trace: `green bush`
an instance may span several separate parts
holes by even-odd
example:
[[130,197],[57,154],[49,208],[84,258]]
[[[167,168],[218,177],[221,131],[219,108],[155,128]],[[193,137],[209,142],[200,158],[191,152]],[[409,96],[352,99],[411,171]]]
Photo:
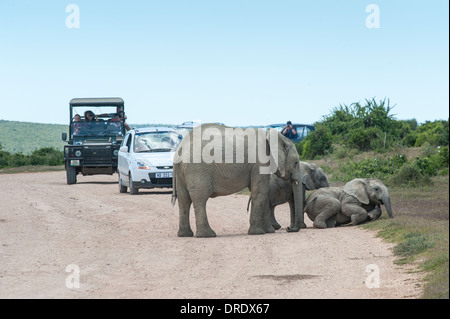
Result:
[[394,254],[398,256],[406,257],[418,254],[434,246],[434,242],[428,239],[428,237],[422,234],[414,232],[404,234],[404,241],[400,243],[394,247]]
[[415,144],[416,148],[422,146],[426,143],[435,146],[449,146],[449,121],[444,121],[440,120],[432,122],[428,121],[420,126],[417,130],[417,138]]
[[388,184],[399,186],[410,187],[415,187],[423,185],[431,184],[430,176],[423,174],[418,166],[413,163],[407,163],[401,167],[395,174],[386,178]]
[[64,164],[63,152],[53,148],[49,147],[43,148],[33,151],[33,153],[29,155],[25,155],[21,153],[17,153],[11,154],[2,150],[1,143],[0,146],[0,168],[15,167],[30,165],[56,166]]
[[345,163],[341,163],[339,166],[339,173],[337,177],[338,179],[343,181],[347,181],[351,180],[355,178],[377,178],[382,180],[387,178],[387,177],[396,173],[400,170],[403,165],[407,162],[407,158],[403,155],[397,155],[392,157],[384,159],[382,158],[372,158],[364,160],[358,162],[352,161]]
[[297,148],[299,154],[302,159],[314,159],[315,157],[322,156],[332,151],[332,145],[333,141],[331,133],[327,127],[319,123],[315,124],[315,130],[300,142]]
[[[297,147],[298,152],[303,160],[309,160],[333,153],[333,145],[341,145],[346,148],[360,151],[370,151],[383,152],[398,147],[420,147],[428,143],[433,146],[439,146],[444,147],[449,145],[449,121],[440,121],[429,122],[419,125],[415,119],[405,120],[396,120],[391,113],[394,107],[390,105],[389,98],[377,101],[373,98],[366,99],[364,103],[356,102],[349,105],[340,105],[332,109],[331,113],[323,117],[323,120],[315,123],[316,130],[309,134]],[[342,151],[341,147],[338,151]]]

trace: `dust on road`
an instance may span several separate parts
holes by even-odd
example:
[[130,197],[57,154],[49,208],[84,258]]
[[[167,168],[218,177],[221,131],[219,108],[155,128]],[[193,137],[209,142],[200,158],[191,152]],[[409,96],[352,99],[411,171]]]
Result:
[[[0,298],[257,298],[417,298],[421,295],[420,276],[394,264],[392,246],[375,237],[375,233],[356,227],[344,227],[322,230],[312,228],[310,221],[306,219],[308,228],[296,233],[286,233],[285,228],[289,222],[289,208],[287,204],[276,208],[277,219],[283,227],[274,234],[248,236],[249,215],[246,211],[248,195],[234,195],[209,199],[207,208],[210,224],[217,234],[217,238],[177,238],[178,207],[170,205],[171,189],[159,190],[142,190],[139,195],[119,194],[116,175],[79,176],[77,185],[67,185],[64,172],[5,174],[0,176]],[[192,211],[190,220],[195,233],[195,221]],[[75,284],[79,278],[79,289]]]

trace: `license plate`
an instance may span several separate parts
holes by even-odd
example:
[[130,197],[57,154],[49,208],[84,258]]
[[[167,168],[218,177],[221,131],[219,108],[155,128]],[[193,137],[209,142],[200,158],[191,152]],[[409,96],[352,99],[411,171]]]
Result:
[[80,161],[78,160],[71,160],[70,163],[71,166],[79,166],[80,165]]
[[173,177],[173,173],[156,173],[155,176],[157,178],[171,178]]

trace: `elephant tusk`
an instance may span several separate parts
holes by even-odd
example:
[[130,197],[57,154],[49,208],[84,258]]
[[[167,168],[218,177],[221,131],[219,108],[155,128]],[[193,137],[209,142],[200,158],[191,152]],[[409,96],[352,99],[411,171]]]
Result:
[[296,179],[294,182],[297,186],[299,183]]

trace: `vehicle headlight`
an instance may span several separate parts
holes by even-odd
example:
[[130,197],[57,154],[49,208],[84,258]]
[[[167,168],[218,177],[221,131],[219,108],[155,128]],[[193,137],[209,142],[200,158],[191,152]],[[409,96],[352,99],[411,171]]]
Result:
[[82,154],[80,150],[76,150],[75,153],[75,155],[76,157],[80,157],[81,155]]
[[113,156],[118,156],[119,152],[119,150],[114,150],[113,154],[115,155]]
[[140,169],[145,169],[149,170],[151,169],[151,165],[145,161],[143,160],[136,160],[137,168]]

